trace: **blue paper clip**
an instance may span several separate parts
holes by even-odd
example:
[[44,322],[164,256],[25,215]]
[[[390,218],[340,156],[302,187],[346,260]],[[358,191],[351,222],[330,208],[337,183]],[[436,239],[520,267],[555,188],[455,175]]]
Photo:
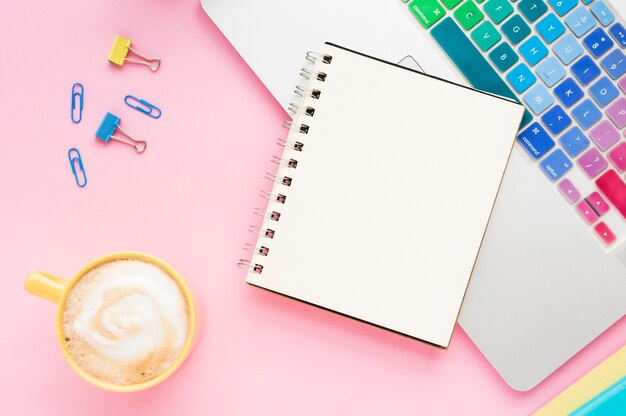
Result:
[[[136,152],[141,153],[146,149],[147,145],[146,141],[134,139],[119,126],[121,119],[113,114],[107,112],[95,134],[97,138],[107,143],[112,140],[132,146]],[[114,135],[118,129],[127,137],[116,136]]]
[[70,148],[68,151],[68,156],[73,174],[77,185],[82,188],[87,184],[87,178],[82,161],[80,153],[77,148]]
[[82,119],[82,114],[84,102],[84,86],[80,83],[74,83],[72,87],[71,112],[71,120],[75,123],[79,123]]
[[125,103],[130,107],[135,109],[151,117],[156,119],[161,116],[161,110],[157,107],[146,101],[142,99],[139,99],[131,95],[126,95],[124,99]]

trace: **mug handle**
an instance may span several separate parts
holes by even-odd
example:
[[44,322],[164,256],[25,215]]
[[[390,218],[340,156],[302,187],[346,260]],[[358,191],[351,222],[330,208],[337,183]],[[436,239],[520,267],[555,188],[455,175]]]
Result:
[[69,281],[47,273],[39,272],[32,272],[26,277],[25,286],[26,291],[32,294],[48,300],[54,303],[58,303],[65,289],[69,283]]

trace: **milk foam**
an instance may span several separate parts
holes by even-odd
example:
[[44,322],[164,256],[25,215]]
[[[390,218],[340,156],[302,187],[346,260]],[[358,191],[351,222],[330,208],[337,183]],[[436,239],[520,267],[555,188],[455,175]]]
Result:
[[157,376],[168,368],[178,356],[185,342],[188,331],[188,308],[181,290],[175,281],[161,269],[151,264],[138,260],[122,260],[104,264],[84,275],[70,292],[65,306],[63,330],[68,350],[80,366],[97,377],[116,384],[134,384]]

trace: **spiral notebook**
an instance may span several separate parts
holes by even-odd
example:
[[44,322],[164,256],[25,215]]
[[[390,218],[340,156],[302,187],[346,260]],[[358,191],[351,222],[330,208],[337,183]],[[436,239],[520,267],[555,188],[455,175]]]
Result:
[[301,73],[303,84],[296,87],[292,121],[287,122],[288,137],[279,141],[283,153],[273,158],[279,169],[266,175],[273,183],[273,190],[260,193],[270,202],[256,211],[264,220],[250,229],[259,236],[256,242],[245,245],[251,256],[238,264],[248,270],[247,283],[445,348],[449,342],[523,112],[523,107],[509,100],[461,86],[328,43],[317,53],[307,53]]

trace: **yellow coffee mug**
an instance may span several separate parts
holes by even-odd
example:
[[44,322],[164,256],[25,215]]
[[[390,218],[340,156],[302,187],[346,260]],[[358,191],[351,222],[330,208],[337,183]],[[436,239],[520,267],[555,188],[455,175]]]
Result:
[[[175,372],[191,352],[196,337],[197,315],[196,306],[192,294],[181,277],[171,266],[159,259],[148,254],[136,252],[118,252],[106,255],[91,262],[75,275],[74,279],[68,280],[57,277],[47,273],[37,272],[30,273],[26,278],[25,287],[29,293],[51,301],[58,305],[56,321],[57,337],[63,353],[71,366],[82,378],[100,388],[115,392],[132,392],[147,389],[162,382]],[[74,285],[89,271],[103,264],[115,261],[128,259],[141,260],[156,266],[167,273],[179,286],[187,302],[189,314],[189,330],[182,351],[174,363],[164,372],[157,377],[138,384],[128,385],[120,385],[110,384],[96,378],[84,371],[72,358],[65,346],[62,330],[63,313],[66,300]]]

